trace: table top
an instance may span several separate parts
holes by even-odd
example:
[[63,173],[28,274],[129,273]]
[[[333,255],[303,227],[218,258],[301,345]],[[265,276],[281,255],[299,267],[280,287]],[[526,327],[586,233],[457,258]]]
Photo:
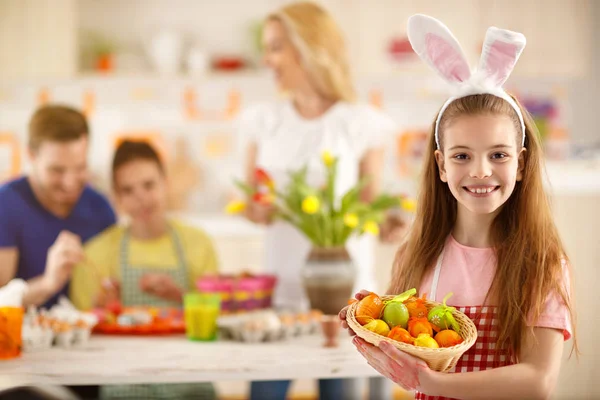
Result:
[[136,337],[94,335],[87,344],[67,349],[55,348],[26,352],[19,358],[12,360],[0,360],[0,373],[4,387],[14,381],[15,386],[40,382],[67,385],[92,385],[134,383],[159,383],[202,382],[236,380],[241,381],[283,379],[305,379],[378,376],[377,372],[368,365],[352,344],[350,339],[345,332],[341,332],[339,346],[334,348],[323,348],[324,338],[318,334],[298,337],[276,342],[251,344],[231,341],[199,342],[188,341],[184,336]]

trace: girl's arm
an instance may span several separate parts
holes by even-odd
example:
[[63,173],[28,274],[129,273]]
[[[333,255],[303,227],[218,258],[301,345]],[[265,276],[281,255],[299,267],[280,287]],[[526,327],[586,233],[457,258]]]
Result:
[[372,366],[385,376],[407,389],[420,391],[429,395],[466,399],[513,399],[517,398],[538,399],[547,399],[553,393],[560,369],[563,347],[563,336],[560,331],[548,328],[533,328],[533,334],[526,334],[520,355],[520,362],[514,365],[476,372],[469,372],[449,374],[436,372],[429,369],[425,362],[400,351],[391,345],[382,342],[379,349],[363,341],[354,339],[358,349]]
[[477,372],[452,374],[427,374],[421,383],[427,389],[431,389],[432,394],[464,399],[487,398],[507,398],[547,399],[553,393],[560,369],[563,349],[563,335],[559,330],[544,328],[534,328],[534,335],[527,334],[520,357],[520,362],[514,365]]

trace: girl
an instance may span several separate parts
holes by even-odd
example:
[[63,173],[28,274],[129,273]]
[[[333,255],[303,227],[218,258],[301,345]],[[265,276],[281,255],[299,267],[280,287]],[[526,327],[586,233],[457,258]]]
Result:
[[[478,341],[459,361],[453,373],[447,374],[431,371],[426,363],[384,343],[377,348],[356,337],[353,342],[369,363],[383,375],[409,390],[417,390],[416,398],[486,398],[547,398],[551,395],[559,373],[564,341],[572,335],[573,308],[569,295],[569,269],[567,259],[552,218],[542,179],[542,153],[537,131],[526,111],[500,88],[513,68],[525,44],[524,35],[494,28],[488,30],[477,77],[472,77],[459,45],[444,25],[430,17],[418,15],[409,19],[409,38],[416,52],[459,91],[443,105],[434,123],[426,157],[416,218],[408,238],[398,251],[389,293],[399,293],[414,286],[437,302],[448,292],[454,292],[449,302],[468,315],[478,327]],[[345,327],[345,309],[339,315]]]
[[[125,141],[117,148],[112,165],[115,198],[120,209],[131,219],[127,226],[115,225],[94,238],[84,247],[87,262],[75,269],[71,286],[71,299],[77,307],[84,310],[102,305],[111,299],[118,298],[123,306],[143,306],[176,307],[181,305],[183,293],[194,290],[195,281],[204,274],[217,272],[217,257],[211,241],[203,231],[185,225],[167,218],[167,183],[164,167],[157,153],[149,144],[142,142]],[[106,399],[121,399],[134,398],[157,399],[175,398],[188,399],[212,399],[216,397],[212,383],[202,384],[141,385],[114,385],[101,387],[101,398]],[[98,277],[108,283],[104,289]]]

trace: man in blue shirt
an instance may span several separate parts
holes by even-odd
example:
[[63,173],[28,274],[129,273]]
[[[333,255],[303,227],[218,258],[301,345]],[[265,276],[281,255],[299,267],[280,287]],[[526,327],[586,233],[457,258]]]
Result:
[[24,306],[32,305],[49,307],[55,303],[60,295],[66,295],[72,270],[83,258],[82,244],[115,222],[115,214],[106,198],[87,185],[88,176],[87,157],[89,142],[89,129],[85,118],[80,112],[65,106],[52,105],[40,108],[32,117],[28,131],[28,144],[31,169],[29,174],[0,186],[0,286],[7,284],[13,277],[27,280],[29,288],[24,296]]

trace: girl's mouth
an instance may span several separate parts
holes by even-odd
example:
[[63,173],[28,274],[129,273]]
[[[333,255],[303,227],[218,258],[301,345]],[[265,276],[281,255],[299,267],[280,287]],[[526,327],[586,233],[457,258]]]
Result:
[[484,186],[478,185],[480,186],[464,186],[463,188],[466,192],[475,197],[485,197],[492,194],[500,188],[500,186]]

